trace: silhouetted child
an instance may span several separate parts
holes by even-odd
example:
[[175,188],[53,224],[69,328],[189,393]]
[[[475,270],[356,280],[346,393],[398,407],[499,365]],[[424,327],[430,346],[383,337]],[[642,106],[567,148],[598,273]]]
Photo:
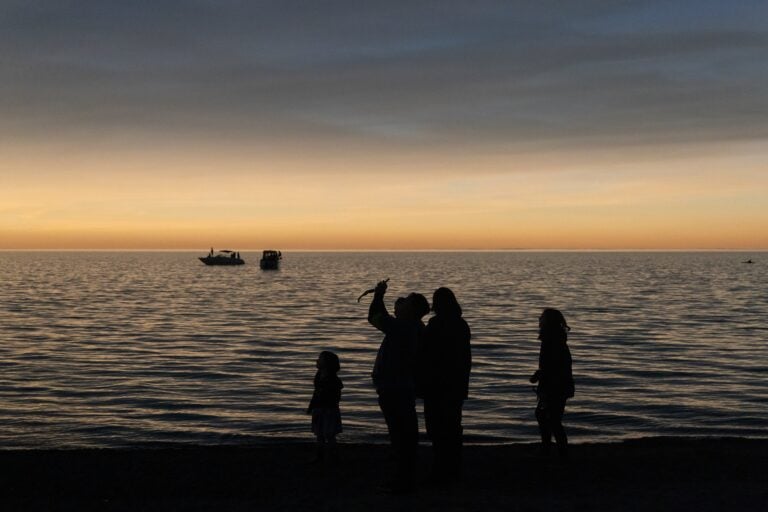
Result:
[[558,446],[558,452],[562,458],[567,458],[567,437],[562,422],[566,400],[574,396],[575,389],[572,373],[572,359],[567,343],[567,334],[570,329],[563,315],[559,310],[548,308],[542,312],[539,321],[539,339],[541,343],[538,369],[529,380],[533,383],[538,383],[537,389],[538,403],[536,409],[536,416],[542,438],[542,452],[547,455],[551,448],[553,434]]
[[314,392],[307,413],[312,415],[312,431],[315,435],[317,440],[317,455],[315,461],[320,462],[326,458],[326,452],[333,459],[337,459],[336,442],[336,435],[342,432],[342,426],[339,405],[343,384],[337,374],[340,369],[340,364],[338,356],[332,352],[324,351],[319,354],[316,364],[317,370],[314,380]]

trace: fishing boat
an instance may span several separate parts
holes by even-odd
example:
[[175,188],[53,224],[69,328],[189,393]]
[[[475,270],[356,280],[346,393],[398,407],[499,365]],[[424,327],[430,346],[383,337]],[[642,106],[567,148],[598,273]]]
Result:
[[204,257],[199,257],[200,261],[207,265],[241,265],[245,263],[243,259],[240,258],[239,252],[227,249],[216,252],[215,253],[212,247],[210,253]]
[[271,250],[264,250],[260,262],[260,268],[264,270],[275,270],[279,268],[279,263],[282,257],[281,251]]

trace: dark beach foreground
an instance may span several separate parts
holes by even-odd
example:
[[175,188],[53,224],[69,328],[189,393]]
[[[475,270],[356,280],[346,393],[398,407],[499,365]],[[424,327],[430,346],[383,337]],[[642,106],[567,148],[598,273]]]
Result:
[[[566,464],[540,458],[534,445],[467,446],[464,482],[444,487],[422,485],[411,495],[390,496],[379,489],[389,460],[387,445],[341,445],[341,461],[333,467],[308,464],[314,453],[313,444],[275,444],[241,447],[197,447],[121,450],[0,451],[0,510],[290,510],[360,511],[399,510],[546,511],[717,510],[768,511],[768,440],[654,438],[610,444],[572,445],[572,459]],[[430,455],[426,447],[421,448],[420,473],[425,475]]]

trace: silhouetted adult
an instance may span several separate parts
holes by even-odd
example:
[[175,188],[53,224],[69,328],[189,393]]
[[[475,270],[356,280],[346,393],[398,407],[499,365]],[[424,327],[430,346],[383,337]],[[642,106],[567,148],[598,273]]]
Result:
[[372,376],[378,396],[378,400],[388,428],[395,464],[395,475],[388,483],[390,491],[395,493],[406,492],[413,487],[413,469],[418,446],[418,423],[415,406],[415,394],[414,371],[417,343],[424,328],[421,318],[429,312],[429,305],[424,295],[412,293],[402,301],[396,301],[396,316],[389,315],[383,301],[387,288],[387,283],[383,281],[377,284],[369,310],[368,320],[373,326],[382,331],[385,335],[377,354]]
[[463,401],[467,399],[471,366],[470,329],[467,323],[462,317],[462,310],[454,294],[449,288],[441,287],[434,291],[432,309],[435,314],[429,321],[424,331],[420,346],[417,379],[420,394],[423,398],[426,429],[433,446],[433,459],[432,478],[438,481],[460,478],[463,439],[462,418]]
[[533,384],[538,382],[537,391],[538,399],[536,414],[541,436],[543,453],[548,454],[551,449],[552,435],[556,440],[560,457],[567,457],[567,437],[562,422],[566,400],[574,396],[575,390],[572,368],[572,358],[567,343],[567,334],[570,329],[562,313],[558,309],[545,308],[539,319],[539,338],[541,342],[539,358],[539,367],[530,380]]

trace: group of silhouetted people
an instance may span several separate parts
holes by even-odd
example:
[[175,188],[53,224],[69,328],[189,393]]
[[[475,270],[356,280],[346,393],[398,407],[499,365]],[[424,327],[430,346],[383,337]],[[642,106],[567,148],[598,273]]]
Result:
[[[426,432],[432,444],[433,454],[432,469],[429,479],[434,483],[449,483],[460,479],[462,455],[462,409],[468,393],[471,364],[470,328],[462,316],[462,310],[453,292],[444,286],[434,291],[431,308],[425,296],[416,292],[397,299],[394,304],[394,315],[390,315],[384,303],[387,281],[382,281],[374,288],[367,321],[385,334],[374,363],[372,376],[380,407],[388,429],[395,466],[393,475],[387,482],[387,490],[395,493],[406,492],[413,488],[419,431],[416,409],[416,398],[423,399]],[[561,457],[567,457],[567,438],[562,422],[566,399],[574,396],[571,356],[567,344],[567,334],[570,328],[559,310],[546,308],[539,319],[539,339],[541,343],[538,368],[530,380],[535,383],[538,399],[536,414],[542,440],[542,452],[549,453],[554,435]],[[319,355],[314,383],[315,390],[307,412],[312,415],[312,430],[318,441],[318,460],[337,457],[335,438],[342,430],[339,404],[343,385],[337,374],[340,368],[338,356],[325,350]],[[434,314],[425,326],[422,320],[431,310]]]

